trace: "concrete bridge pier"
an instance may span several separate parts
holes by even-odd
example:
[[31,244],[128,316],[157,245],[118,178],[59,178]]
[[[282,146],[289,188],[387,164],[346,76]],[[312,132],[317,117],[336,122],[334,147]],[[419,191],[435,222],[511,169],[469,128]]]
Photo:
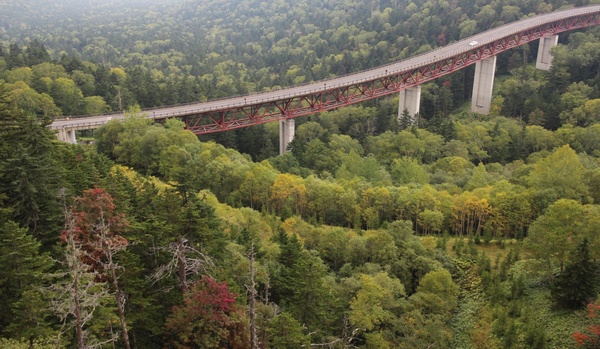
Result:
[[279,121],[279,134],[280,150],[279,154],[282,155],[286,153],[289,144],[293,140],[295,132],[295,119],[285,119]]
[[414,87],[403,90],[400,91],[399,105],[398,114],[398,120],[400,121],[405,110],[407,110],[411,118],[411,122],[413,123],[417,120],[414,120],[414,116],[419,113],[420,107],[421,90],[421,86],[419,85]]
[[558,44],[558,35],[549,36],[540,38],[539,46],[538,51],[536,63],[536,68],[540,70],[549,70],[551,66],[552,62],[552,56],[550,52],[550,49]]
[[471,112],[488,115],[490,110],[496,62],[496,56],[492,56],[492,57],[478,61],[476,64],[472,97],[472,101]]
[[57,134],[57,137],[60,141],[72,144],[76,144],[77,143],[75,131],[74,129],[61,128]]

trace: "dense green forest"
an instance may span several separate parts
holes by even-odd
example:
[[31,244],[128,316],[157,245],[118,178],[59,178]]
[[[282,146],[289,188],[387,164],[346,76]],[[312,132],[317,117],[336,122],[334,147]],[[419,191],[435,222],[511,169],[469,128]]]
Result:
[[[523,17],[598,1],[429,0],[317,1],[154,1],[141,0],[92,2],[23,0],[3,3],[0,18],[0,292],[0,348],[96,348],[597,348],[599,344],[600,160],[600,27],[561,34],[550,72],[535,70],[536,42],[499,55],[491,116],[469,113],[472,67],[422,86],[422,107],[416,123],[398,115],[398,97],[381,99],[296,120],[296,135],[287,154],[277,155],[277,124],[261,125],[225,133],[196,137],[177,119],[154,125],[142,108],[210,99],[293,85],[365,69],[407,57]],[[79,136],[89,141],[76,145],[61,143],[46,126],[56,117],[122,111],[128,113],[125,120]]]

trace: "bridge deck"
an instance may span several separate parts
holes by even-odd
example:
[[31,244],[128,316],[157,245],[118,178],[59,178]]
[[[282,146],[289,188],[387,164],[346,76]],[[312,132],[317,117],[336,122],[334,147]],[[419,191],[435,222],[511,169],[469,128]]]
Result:
[[[202,102],[144,110],[149,118],[158,119],[177,117],[196,117],[195,125],[188,123],[188,127],[198,134],[214,132],[305,115],[377,97],[425,82],[459,69],[505,50],[547,35],[552,35],[569,30],[600,24],[600,5],[592,5],[537,16],[504,25],[407,59],[355,73],[324,80],[277,90]],[[96,128],[114,119],[123,119],[124,113],[113,113],[103,115],[72,117],[68,119],[57,119],[51,125],[51,129],[89,129]],[[357,93],[362,94],[366,98],[341,98],[342,94]],[[385,87],[376,91],[371,86],[375,83]],[[241,114],[241,118],[233,114]]]

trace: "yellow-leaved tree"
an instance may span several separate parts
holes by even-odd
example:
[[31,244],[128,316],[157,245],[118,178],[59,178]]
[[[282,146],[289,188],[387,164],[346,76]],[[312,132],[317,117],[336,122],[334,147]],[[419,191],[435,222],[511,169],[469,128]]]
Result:
[[306,187],[302,178],[298,176],[289,174],[279,174],[271,187],[271,197],[272,207],[281,215],[287,217],[292,214],[301,215],[305,208],[307,203],[306,196]]

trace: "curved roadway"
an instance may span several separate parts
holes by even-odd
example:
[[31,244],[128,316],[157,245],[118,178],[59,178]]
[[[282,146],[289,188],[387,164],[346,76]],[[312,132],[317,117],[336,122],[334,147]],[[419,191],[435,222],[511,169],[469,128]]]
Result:
[[[498,39],[505,37],[551,22],[575,16],[596,13],[600,13],[600,5],[589,6],[559,11],[529,18],[514,22],[489,30],[411,58],[356,73],[311,83],[278,90],[203,102],[144,110],[149,118],[158,119],[195,115],[207,112],[228,109],[235,106],[244,106],[299,96],[304,96],[315,92],[353,85],[360,82],[372,80],[384,76],[392,76],[398,73],[436,62],[493,42]],[[94,128],[104,124],[113,119],[121,119],[125,116],[122,112],[95,116],[75,117],[68,119],[57,119],[51,125],[51,129],[70,128],[75,129]],[[474,45],[469,44],[474,41],[478,43]]]

